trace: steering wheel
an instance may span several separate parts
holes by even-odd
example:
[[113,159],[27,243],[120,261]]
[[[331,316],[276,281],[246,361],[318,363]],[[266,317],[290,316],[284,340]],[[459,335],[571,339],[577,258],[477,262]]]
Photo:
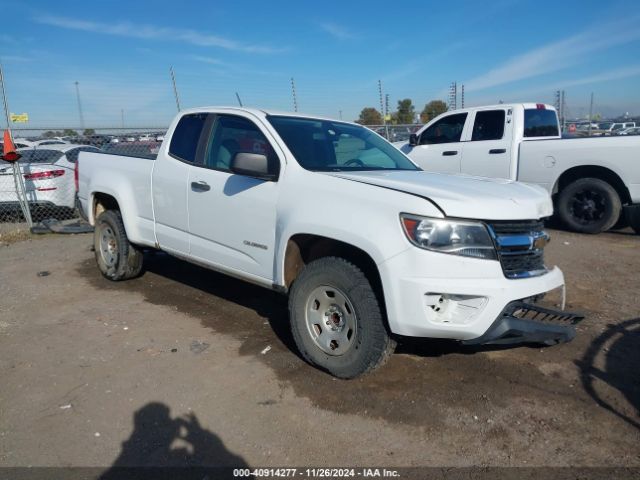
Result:
[[362,167],[366,166],[365,165],[361,160],[356,158],[357,159],[351,159],[344,163],[345,166],[356,165]]

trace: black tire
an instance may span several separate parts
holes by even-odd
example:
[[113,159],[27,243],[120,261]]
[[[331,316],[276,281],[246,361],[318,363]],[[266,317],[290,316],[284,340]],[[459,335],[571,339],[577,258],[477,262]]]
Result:
[[120,212],[115,210],[106,210],[100,214],[96,220],[94,230],[94,250],[97,265],[103,276],[111,281],[119,281],[133,278],[141,274],[143,263],[143,253],[128,240]]
[[[385,324],[379,301],[368,279],[360,269],[346,260],[335,257],[325,257],[309,263],[294,282],[290,291],[289,302],[290,321],[294,340],[301,354],[305,360],[339,378],[350,379],[367,373],[384,364],[395,348],[396,342],[390,337]],[[308,305],[315,305],[314,295],[319,290],[335,291],[333,297],[326,292],[327,297],[331,297],[336,302],[323,312],[324,307],[316,308],[318,317],[327,320],[325,325],[330,325],[328,319],[338,315],[340,320],[318,333],[319,326],[307,322]],[[351,337],[337,348],[346,350],[340,353],[327,353],[328,348],[332,348],[333,339],[323,351],[319,338],[328,339],[333,335],[348,335],[348,319],[355,320],[355,326],[351,331]],[[338,309],[330,317],[326,314],[333,309]],[[338,298],[346,298],[340,306]],[[314,340],[313,331],[317,334]],[[322,337],[325,333],[330,336]]]
[[583,178],[574,181],[562,189],[558,195],[557,206],[558,215],[566,227],[570,230],[581,233],[596,234],[610,229],[619,221],[621,210],[621,200],[615,189],[606,181],[596,178]]

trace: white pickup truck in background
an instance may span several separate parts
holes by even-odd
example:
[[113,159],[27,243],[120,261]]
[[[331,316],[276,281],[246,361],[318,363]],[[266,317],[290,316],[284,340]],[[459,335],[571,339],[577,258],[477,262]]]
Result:
[[397,335],[456,339],[471,344],[534,342],[552,344],[573,339],[576,315],[543,308],[532,303],[545,293],[565,286],[562,271],[544,264],[544,248],[549,239],[541,221],[552,214],[552,202],[544,188],[503,180],[480,179],[424,172],[383,138],[362,126],[345,122],[243,108],[211,107],[184,111],[173,121],[155,160],[96,153],[81,153],[78,164],[79,200],[95,229],[94,240],[96,262],[104,277],[116,281],[135,277],[142,271],[143,249],[160,249],[175,256],[289,295],[290,322],[296,345],[306,360],[341,378],[352,378],[381,365],[393,350]]
[[541,104],[501,104],[450,111],[438,116],[412,135],[409,141],[395,144],[425,171],[510,179],[538,185],[544,188],[553,196],[556,214],[566,227],[574,231],[586,233],[599,233],[626,222],[640,234],[640,137],[608,137],[561,139],[557,113],[552,106]]

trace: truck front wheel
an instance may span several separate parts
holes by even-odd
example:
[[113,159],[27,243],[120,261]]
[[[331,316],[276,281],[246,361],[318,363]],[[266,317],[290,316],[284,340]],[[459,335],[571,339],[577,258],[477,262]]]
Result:
[[614,226],[620,217],[621,209],[621,200],[615,189],[606,181],[596,178],[582,178],[572,182],[560,191],[557,202],[557,212],[560,218],[567,228],[576,232],[594,234],[608,230]]
[[289,305],[292,333],[298,349],[305,360],[337,377],[348,379],[364,374],[383,364],[393,352],[396,344],[387,331],[378,299],[368,279],[360,269],[346,260],[335,257],[325,257],[309,263],[295,280],[290,291]]
[[117,281],[130,279],[139,275],[142,269],[143,261],[143,253],[128,240],[120,212],[115,210],[106,210],[99,215],[95,222],[94,235],[94,250],[97,265],[103,276],[112,281]]

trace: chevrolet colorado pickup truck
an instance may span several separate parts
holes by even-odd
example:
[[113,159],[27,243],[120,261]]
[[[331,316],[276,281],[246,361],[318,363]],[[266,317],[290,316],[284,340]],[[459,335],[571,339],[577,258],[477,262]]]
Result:
[[532,342],[549,345],[572,339],[574,316],[531,303],[546,292],[565,287],[561,270],[545,266],[543,252],[549,238],[541,220],[553,213],[550,195],[540,187],[504,180],[481,179],[424,172],[381,136],[355,123],[244,108],[211,107],[182,111],[171,124],[155,160],[82,152],[77,167],[80,202],[94,228],[95,261],[103,275],[114,282],[140,275],[144,249],[161,249],[171,255],[289,295],[290,328],[298,348],[306,360],[340,378],[353,378],[382,364],[393,351],[398,336],[449,338],[472,344]]
[[552,106],[541,104],[501,104],[450,111],[435,118],[411,136],[408,142],[397,143],[398,147],[424,170],[434,172],[475,175],[515,180],[542,186],[554,197],[556,215],[569,230],[585,233],[599,233],[618,225],[628,224],[640,234],[640,137],[609,137],[562,139],[557,114]]

